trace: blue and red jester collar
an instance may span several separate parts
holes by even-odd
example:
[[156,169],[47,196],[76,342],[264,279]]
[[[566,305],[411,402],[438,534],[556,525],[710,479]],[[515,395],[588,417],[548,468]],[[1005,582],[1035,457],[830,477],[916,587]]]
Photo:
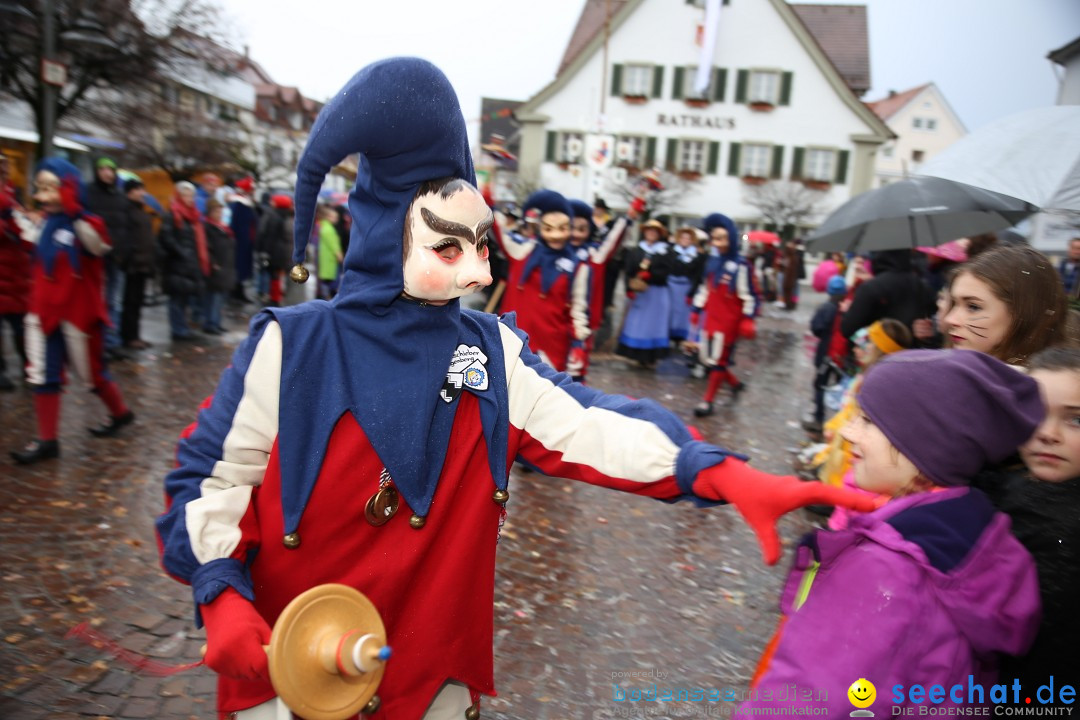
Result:
[[576,250],[570,243],[570,225],[573,212],[570,203],[559,193],[549,190],[539,190],[529,196],[523,207],[523,214],[535,209],[539,214],[541,223],[539,240],[526,260],[519,282],[523,285],[527,282],[532,273],[539,269],[541,276],[541,292],[547,294],[560,276],[566,274],[572,277],[581,261]]
[[458,402],[446,402],[448,377],[455,353],[461,345],[480,348],[487,358],[487,388],[468,387],[479,398],[492,473],[500,490],[506,486],[506,425],[505,380],[496,318],[463,312],[456,297],[439,306],[403,298],[403,239],[406,216],[422,185],[436,179],[459,179],[476,186],[465,122],[454,90],[443,73],[429,62],[415,58],[393,58],[371,64],[355,75],[325,106],[314,124],[297,170],[294,262],[303,262],[323,179],[329,170],[349,154],[359,153],[359,171],[347,205],[353,222],[339,292],[332,302],[313,301],[294,307],[264,311],[280,323],[283,339],[279,448],[286,533],[295,531],[322,464],[333,428],[345,412],[353,414],[413,513],[426,516],[439,477]]
[[78,168],[66,160],[58,157],[50,157],[41,161],[35,170],[35,183],[42,172],[51,174],[59,180],[59,207],[57,211],[48,213],[37,242],[35,256],[41,264],[46,276],[52,277],[54,263],[59,254],[66,256],[69,267],[76,275],[80,274],[82,248],[75,231],[74,223],[76,219],[83,218],[91,221],[97,230],[104,232],[104,225],[96,217],[85,213],[85,188]]

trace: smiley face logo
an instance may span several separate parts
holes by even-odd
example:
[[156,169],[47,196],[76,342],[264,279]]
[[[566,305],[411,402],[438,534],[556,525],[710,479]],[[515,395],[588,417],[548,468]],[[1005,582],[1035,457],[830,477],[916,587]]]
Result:
[[876,697],[876,688],[872,683],[864,678],[860,678],[850,686],[847,693],[850,702],[857,708],[866,708],[873,704]]

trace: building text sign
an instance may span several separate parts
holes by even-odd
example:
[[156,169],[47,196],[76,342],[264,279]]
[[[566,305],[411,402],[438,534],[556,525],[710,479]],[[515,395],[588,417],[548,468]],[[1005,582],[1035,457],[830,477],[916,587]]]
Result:
[[686,128],[701,128],[727,130],[735,130],[735,118],[714,117],[686,114],[681,115],[660,113],[657,120],[657,125]]

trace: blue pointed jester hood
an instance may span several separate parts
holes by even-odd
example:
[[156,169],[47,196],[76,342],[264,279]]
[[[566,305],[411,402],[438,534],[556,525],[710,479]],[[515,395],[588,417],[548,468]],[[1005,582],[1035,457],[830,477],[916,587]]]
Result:
[[[294,261],[302,263],[312,230],[320,188],[328,171],[349,155],[359,153],[358,175],[347,202],[352,219],[350,244],[344,261],[339,293],[330,304],[313,302],[271,312],[282,326],[284,339],[279,444],[286,530],[295,530],[317,476],[334,426],[345,413],[352,413],[414,513],[426,515],[441,469],[455,406],[440,401],[440,391],[462,332],[463,319],[457,299],[439,307],[403,298],[403,232],[407,211],[419,187],[426,181],[456,177],[476,185],[464,120],[454,91],[444,74],[429,62],[414,58],[395,58],[373,63],[359,72],[322,108],[299,163],[295,202]],[[317,357],[304,347],[329,349]]]
[[[560,249],[556,250],[547,245],[541,235],[540,240],[527,259],[522,271],[519,282],[524,284],[537,269],[541,274],[541,290],[544,294],[549,291],[562,272],[556,263],[563,258],[571,263],[570,267],[575,267],[580,261],[575,248],[568,242]],[[523,214],[536,209],[542,218],[547,213],[563,213],[569,218],[574,218],[572,205],[564,196],[552,190],[540,190],[531,194],[527,199],[522,209]]]
[[64,253],[67,257],[69,266],[77,275],[81,272],[80,247],[77,243],[68,243],[64,244],[56,242],[57,231],[65,230],[74,237],[74,212],[81,212],[86,204],[85,186],[78,168],[64,158],[50,157],[41,161],[36,168],[35,173],[45,171],[53,174],[60,180],[63,211],[49,214],[39,235],[36,253],[41,262],[47,276],[52,276],[54,262],[58,254]]
[[732,219],[725,215],[718,213],[712,213],[703,219],[703,230],[710,235],[713,229],[721,227],[728,231],[729,245],[728,251],[722,255],[717,252],[710,246],[708,258],[706,262],[705,272],[706,276],[713,275],[720,276],[718,271],[728,261],[737,261],[739,257],[739,246],[740,238],[737,227]]

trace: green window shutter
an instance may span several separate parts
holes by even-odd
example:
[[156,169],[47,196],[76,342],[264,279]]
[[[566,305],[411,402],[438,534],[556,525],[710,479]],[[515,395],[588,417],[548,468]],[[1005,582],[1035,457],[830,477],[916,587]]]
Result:
[[734,102],[745,104],[748,86],[749,72],[743,69],[739,69],[737,72],[735,98]]
[[741,143],[730,143],[728,171],[728,176],[740,176],[740,159]]
[[644,159],[644,169],[650,169],[655,166],[656,160],[656,153],[657,137],[648,137],[646,140],[645,154]]
[[791,179],[801,179],[803,176],[803,168],[805,148],[799,147],[795,147],[793,153],[793,160],[791,174]]
[[623,66],[620,64],[613,64],[612,69],[612,77],[611,94],[614,96],[622,96],[622,74]]
[[653,73],[653,81],[652,98],[662,98],[662,92],[663,84],[664,66],[654,66]]
[[670,137],[667,141],[667,145],[665,161],[665,169],[671,171],[675,171],[677,167],[678,140]]
[[849,159],[849,150],[840,150],[837,155],[837,164],[835,178],[835,184],[845,184]]
[[683,99],[683,93],[684,79],[686,68],[677,65],[674,69],[674,78],[672,94],[672,99]]
[[779,105],[784,106],[790,105],[790,101],[793,76],[793,72],[783,72],[781,78],[781,84],[779,101]]
[[714,175],[718,173],[720,142],[716,141],[711,141],[709,144],[709,149],[707,169],[707,174]]
[[726,90],[727,72],[726,68],[715,67],[713,70],[713,99],[718,102],[724,102]]
[[772,146],[772,161],[770,178],[777,179],[782,178],[784,147],[781,145]]
[[554,131],[548,131],[546,141],[546,152],[545,159],[549,162],[556,162],[557,158],[556,159],[557,133]]

